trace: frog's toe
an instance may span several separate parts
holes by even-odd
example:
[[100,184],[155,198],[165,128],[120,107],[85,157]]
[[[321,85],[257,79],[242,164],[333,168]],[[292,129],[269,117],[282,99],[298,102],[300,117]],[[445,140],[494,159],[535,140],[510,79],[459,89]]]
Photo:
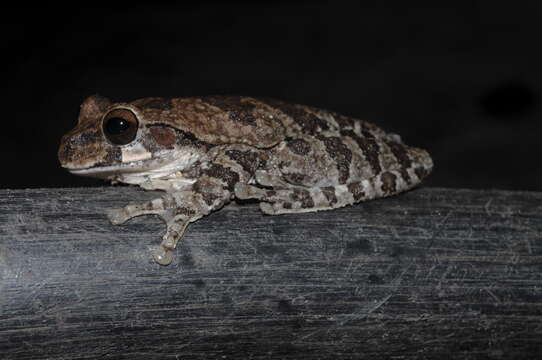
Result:
[[129,219],[129,216],[126,214],[125,209],[109,209],[105,212],[109,220],[113,225],[117,225],[121,224],[125,222]]
[[277,210],[273,205],[272,203],[262,202],[259,205],[261,210],[264,214],[271,215],[275,215],[277,214]]
[[159,264],[164,266],[168,265],[172,262],[174,257],[172,249],[169,249],[162,246],[159,246],[152,251],[152,257],[155,262]]

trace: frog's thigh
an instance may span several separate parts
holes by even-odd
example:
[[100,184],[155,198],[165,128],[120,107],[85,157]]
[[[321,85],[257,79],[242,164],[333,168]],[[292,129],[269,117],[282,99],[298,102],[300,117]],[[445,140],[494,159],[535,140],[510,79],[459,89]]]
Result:
[[265,189],[260,187],[244,184],[238,184],[235,188],[235,194],[238,199],[256,199],[260,201],[260,207],[263,212],[271,215],[306,212],[334,209],[371,199],[388,196],[398,192],[395,187],[390,186],[389,182],[382,179],[382,175],[373,178],[351,182],[344,184],[332,186],[318,187],[307,187],[291,185],[284,188]]
[[[306,149],[302,152],[298,146],[290,146],[297,143],[293,140],[286,146],[281,151],[277,150],[276,156],[272,160],[273,169],[266,169],[282,179],[286,182],[297,186],[310,187],[326,185],[327,186],[333,186],[350,180],[344,170],[350,165],[350,160],[346,159],[342,162],[342,157],[331,153],[325,150],[324,145],[320,143],[305,141]],[[301,141],[301,139],[296,140]]]
[[256,186],[242,184],[238,184],[235,189],[235,194],[237,198],[244,199],[256,199],[260,201],[260,207],[263,212],[267,214],[274,215],[289,213],[299,213],[333,209],[345,206],[353,203],[362,199],[355,199],[352,193],[348,191],[347,186],[307,187],[295,186],[291,185],[287,188],[277,189],[263,189]]

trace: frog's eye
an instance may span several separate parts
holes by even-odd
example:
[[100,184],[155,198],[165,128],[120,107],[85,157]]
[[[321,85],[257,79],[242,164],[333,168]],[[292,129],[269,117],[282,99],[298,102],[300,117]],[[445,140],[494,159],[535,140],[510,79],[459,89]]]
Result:
[[124,145],[133,141],[136,136],[138,128],[138,122],[137,118],[133,112],[127,109],[115,109],[106,114],[103,119],[103,131],[107,139],[112,143],[116,145]]

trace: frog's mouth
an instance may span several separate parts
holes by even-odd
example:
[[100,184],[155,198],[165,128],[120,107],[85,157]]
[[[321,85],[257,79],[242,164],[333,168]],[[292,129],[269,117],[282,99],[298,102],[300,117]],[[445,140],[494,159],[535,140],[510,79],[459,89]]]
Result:
[[100,165],[84,168],[77,168],[63,167],[71,173],[75,175],[95,177],[102,178],[107,178],[118,175],[129,173],[133,174],[151,172],[156,169],[154,169],[148,166],[146,168],[143,164],[134,163],[126,164],[107,166],[100,166]]
[[168,154],[163,154],[156,158],[132,161],[113,165],[102,165],[98,164],[90,167],[78,168],[63,166],[66,170],[75,175],[84,176],[116,181],[133,184],[139,184],[150,179],[155,179],[168,177],[187,168],[195,162],[200,156],[195,152],[190,152],[185,151],[181,152],[175,152]]
[[172,171],[166,166],[155,168],[141,166],[144,164],[122,164],[124,165],[106,166],[97,166],[86,168],[73,169],[67,168],[69,172],[75,175],[98,178],[101,179],[122,182],[132,184],[139,184],[149,179],[159,178],[171,175]]
[[86,168],[73,169],[67,168],[69,172],[75,175],[98,178],[100,179],[126,183],[131,184],[139,184],[151,179],[155,179],[167,177],[179,170],[171,163],[156,167],[157,166],[146,166],[143,164],[132,163],[130,164],[126,164],[110,166],[98,166]]

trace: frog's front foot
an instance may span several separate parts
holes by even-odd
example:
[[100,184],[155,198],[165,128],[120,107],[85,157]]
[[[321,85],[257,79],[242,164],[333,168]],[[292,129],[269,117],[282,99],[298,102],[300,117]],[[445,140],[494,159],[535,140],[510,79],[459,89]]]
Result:
[[152,251],[152,257],[155,262],[159,264],[164,266],[169,265],[172,261],[174,257],[173,254],[173,250],[174,249],[166,248],[161,245],[156,248]]
[[161,245],[153,250],[151,255],[155,262],[161,265],[169,265],[172,261],[174,257],[173,252],[182,236],[190,220],[190,218],[183,214],[173,216],[173,209],[164,209],[163,202],[160,198],[149,202],[136,205],[128,205],[121,209],[111,209],[107,211],[107,215],[111,223],[115,225],[121,224],[134,217],[144,215],[157,215],[161,217],[167,225],[167,230],[163,238]]
[[[184,191],[164,194],[162,198],[158,198],[141,204],[130,204],[121,209],[113,209],[107,211],[107,215],[112,224],[121,224],[134,217],[144,215],[157,215],[166,223],[167,229],[160,246],[154,249],[151,255],[155,262],[161,265],[167,265],[171,263],[173,259],[173,252],[184,233],[189,223],[194,221],[209,213],[214,208],[205,201],[211,196],[195,196],[194,192]],[[216,199],[217,206],[224,204],[224,200],[220,201],[220,195],[229,198],[231,193],[212,195],[212,199]],[[221,184],[219,188],[223,192]]]
[[167,229],[162,241],[161,245],[152,251],[152,256],[155,262],[161,265],[168,265],[172,262],[173,258],[173,252],[176,247],[178,242],[182,237],[189,223],[189,219],[188,219],[183,216],[179,216],[167,222]]
[[123,208],[119,209],[109,209],[106,213],[108,218],[112,224],[117,225],[121,224],[125,222],[134,217],[144,215],[157,215],[162,217],[165,221],[169,220],[171,211],[165,208],[163,199],[159,198],[151,201],[140,204],[132,204],[128,205]]

